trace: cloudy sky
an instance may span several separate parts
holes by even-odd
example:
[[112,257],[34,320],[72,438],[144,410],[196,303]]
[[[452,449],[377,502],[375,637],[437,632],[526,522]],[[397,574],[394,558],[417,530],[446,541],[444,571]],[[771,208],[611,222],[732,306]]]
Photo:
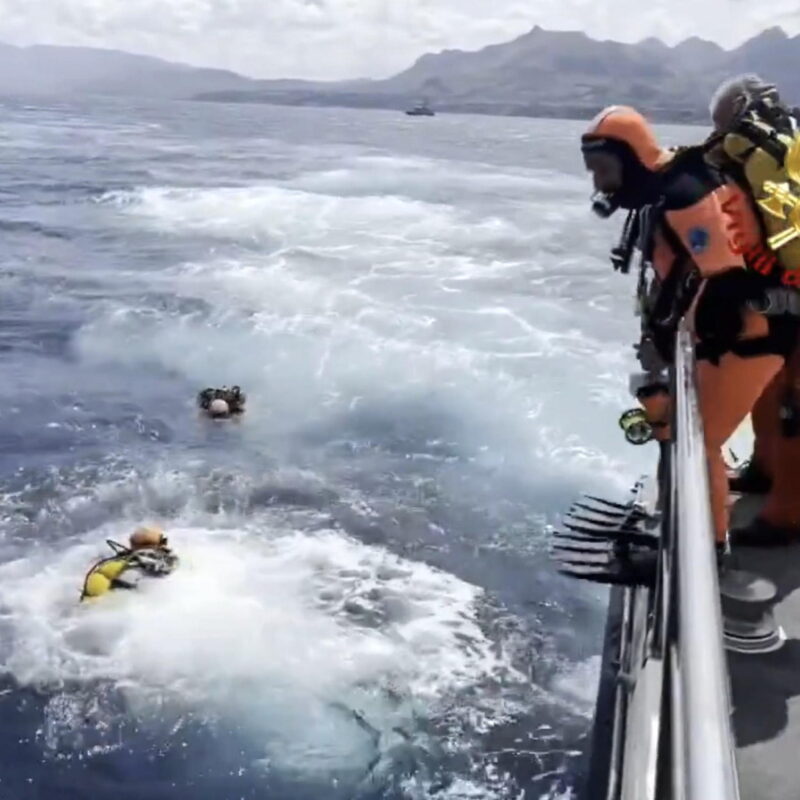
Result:
[[653,34],[672,44],[694,34],[732,47],[767,27],[782,24],[791,35],[800,32],[800,0],[549,0],[0,0],[0,40],[17,44],[38,42],[116,47],[196,64],[225,67],[257,77],[349,78],[386,76],[406,67],[422,53],[449,48],[474,49],[520,35],[536,24],[552,29],[581,29],[595,37],[633,42]]

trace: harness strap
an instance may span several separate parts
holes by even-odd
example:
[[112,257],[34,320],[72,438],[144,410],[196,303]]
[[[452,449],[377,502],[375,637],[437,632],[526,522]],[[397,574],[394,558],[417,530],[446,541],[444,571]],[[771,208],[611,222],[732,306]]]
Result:
[[721,356],[728,351],[742,358],[748,358],[769,355],[778,355],[788,358],[792,345],[788,342],[785,330],[771,330],[767,336],[749,339],[739,340],[726,345],[701,341],[694,347],[697,360],[708,360],[716,364]]
[[778,139],[777,135],[774,130],[768,132],[750,120],[744,119],[736,125],[734,132],[739,133],[754,143],[775,159],[778,166],[783,164],[788,149],[786,145]]
[[781,288],[767,288],[761,301],[752,301],[748,304],[750,308],[769,317],[789,315],[795,317],[800,317],[800,293],[797,289]]

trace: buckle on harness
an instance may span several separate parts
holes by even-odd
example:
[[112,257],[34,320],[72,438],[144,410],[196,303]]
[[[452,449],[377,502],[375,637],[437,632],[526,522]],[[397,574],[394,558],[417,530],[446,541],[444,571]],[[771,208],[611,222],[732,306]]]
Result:
[[778,288],[765,289],[762,297],[757,300],[750,300],[747,305],[750,309],[768,316],[780,316],[785,315],[800,316],[800,292],[794,289]]

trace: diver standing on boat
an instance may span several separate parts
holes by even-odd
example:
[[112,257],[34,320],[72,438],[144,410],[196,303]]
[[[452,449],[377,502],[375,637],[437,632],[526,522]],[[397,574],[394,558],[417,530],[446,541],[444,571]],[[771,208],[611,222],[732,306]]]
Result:
[[792,196],[779,196],[779,206],[770,197],[770,186],[796,186],[796,151],[800,140],[797,114],[782,103],[775,86],[752,73],[724,81],[714,93],[710,106],[714,130],[706,145],[711,162],[749,191],[752,204],[760,213],[765,234],[778,234],[783,243],[773,250],[766,235],[755,267],[770,280],[768,313],[779,318],[794,346],[783,368],[764,391],[753,410],[754,452],[747,466],[729,481],[731,490],[749,494],[765,494],[765,502],[758,516],[749,525],[729,532],[732,545],[777,546],[800,542],[800,335],[800,292],[794,279],[800,269],[800,238],[790,236],[784,204],[793,202]]
[[[716,543],[723,549],[728,529],[728,481],[721,449],[783,366],[790,347],[780,329],[753,307],[764,300],[764,280],[748,268],[738,239],[747,240],[761,236],[756,219],[742,190],[708,165],[701,148],[661,149],[645,117],[630,107],[612,106],[597,114],[580,142],[586,166],[594,178],[593,210],[605,219],[621,207],[629,212],[620,246],[611,255],[616,270],[628,273],[635,249],[641,253],[638,295],[643,335],[639,347],[640,360],[651,379],[637,388],[637,396],[662,438],[669,438],[669,402],[667,383],[660,378],[660,367],[671,363],[678,323],[686,315],[695,335],[700,409],[703,421]],[[732,206],[736,208],[738,228],[732,233]]]
[[757,517],[748,526],[734,529],[730,532],[731,544],[741,546],[780,546],[800,543],[800,347],[796,347],[786,364],[759,399],[753,411],[754,452],[747,466],[729,482],[731,491],[747,494],[764,494],[766,499]]

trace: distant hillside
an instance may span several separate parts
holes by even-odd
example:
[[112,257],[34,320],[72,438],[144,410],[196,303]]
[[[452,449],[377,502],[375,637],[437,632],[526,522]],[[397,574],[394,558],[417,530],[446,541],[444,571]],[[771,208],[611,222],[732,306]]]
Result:
[[168,62],[155,58],[111,50],[40,45],[22,48],[0,43],[0,94],[43,94],[48,95],[83,94],[127,95],[168,98],[188,98],[199,92],[257,88],[258,82],[224,70],[196,68]]
[[609,103],[631,103],[662,121],[707,121],[710,91],[724,78],[741,71],[754,71],[778,83],[787,101],[800,105],[800,85],[796,78],[800,57],[800,36],[791,38],[779,27],[769,29],[730,52],[695,36],[672,48],[653,37],[634,45],[590,39],[585,33],[546,31],[538,27],[510,42],[488,46],[476,52],[452,50],[422,56],[410,68],[389,79],[328,82],[294,80],[260,81],[223,70],[203,69],[113,50],[51,46],[16,47],[0,43],[0,94],[97,94],[214,101],[363,107],[404,109],[425,96],[437,110],[531,116],[589,117]]
[[204,92],[196,99],[235,102],[262,102],[301,105],[338,105],[400,109],[425,96],[438,110],[518,115],[588,117],[609,103],[632,103],[659,120],[706,121],[708,100],[713,89],[722,79],[740,71],[754,71],[778,83],[786,99],[794,104],[800,102],[797,68],[800,63],[800,36],[791,38],[780,28],[771,28],[731,51],[695,37],[671,48],[653,37],[634,45],[590,39],[585,33],[546,31],[537,26],[520,38],[473,52],[451,50],[422,56],[411,68],[389,79],[342,85],[309,83],[294,89],[264,80],[256,90]]

